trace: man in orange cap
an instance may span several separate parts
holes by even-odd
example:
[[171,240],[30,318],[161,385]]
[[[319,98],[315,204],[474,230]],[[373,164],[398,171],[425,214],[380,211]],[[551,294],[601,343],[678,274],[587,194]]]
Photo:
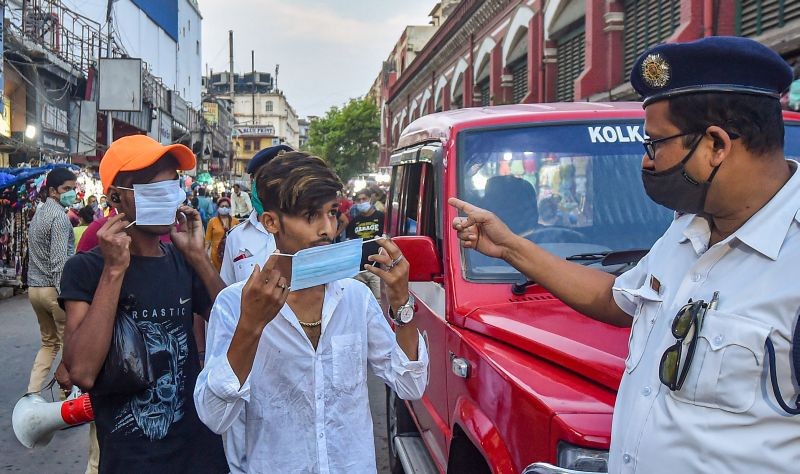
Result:
[[[204,250],[204,235],[199,213],[184,204],[185,195],[178,182],[177,171],[195,167],[195,158],[191,150],[182,145],[164,146],[146,136],[136,135],[117,140],[109,147],[99,167],[104,191],[118,214],[110,218],[98,232],[99,247],[71,258],[65,266],[59,301],[66,310],[64,361],[73,382],[89,394],[93,407],[100,451],[99,472],[104,473],[219,473],[228,472],[220,437],[213,434],[198,419],[191,395],[200,369],[196,342],[192,331],[193,313],[206,314],[217,294],[224,286]],[[125,390],[107,381],[108,366],[118,366],[108,355],[114,353],[116,338],[112,339],[120,312],[121,307],[136,324],[147,351],[149,387],[139,390]],[[160,242],[159,237],[169,232],[172,244]]]

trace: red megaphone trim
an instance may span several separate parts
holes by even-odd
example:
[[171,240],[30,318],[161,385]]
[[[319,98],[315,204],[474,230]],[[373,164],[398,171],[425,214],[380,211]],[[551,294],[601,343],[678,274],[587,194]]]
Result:
[[94,420],[94,415],[90,399],[88,394],[84,394],[74,399],[66,401],[61,405],[61,414],[63,421],[70,425],[75,425],[92,421]]

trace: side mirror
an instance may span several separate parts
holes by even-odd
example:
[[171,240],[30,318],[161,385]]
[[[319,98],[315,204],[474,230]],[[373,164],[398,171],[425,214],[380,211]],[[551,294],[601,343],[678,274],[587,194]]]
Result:
[[414,282],[429,282],[441,278],[442,272],[442,267],[436,246],[432,238],[425,236],[398,236],[391,239],[400,249],[410,266],[409,275],[409,281]]

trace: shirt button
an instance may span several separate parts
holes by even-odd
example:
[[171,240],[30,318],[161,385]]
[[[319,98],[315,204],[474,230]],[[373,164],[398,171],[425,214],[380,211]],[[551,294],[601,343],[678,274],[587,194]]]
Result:
[[723,342],[724,338],[722,335],[717,335],[714,339],[715,344],[719,345],[720,344]]
[[700,274],[696,273],[692,275],[692,280],[693,282],[697,282],[700,281],[701,277]]
[[629,464],[631,461],[631,456],[628,454],[624,454],[623,457],[623,461],[625,464]]
[[319,436],[320,439],[324,438],[324,433],[320,433]]
[[317,394],[316,398],[319,400],[323,399],[322,398],[322,394],[320,393],[321,394]]
[[652,391],[650,387],[648,386],[646,387],[644,387],[641,392],[643,396],[647,397],[648,396],[650,395]]

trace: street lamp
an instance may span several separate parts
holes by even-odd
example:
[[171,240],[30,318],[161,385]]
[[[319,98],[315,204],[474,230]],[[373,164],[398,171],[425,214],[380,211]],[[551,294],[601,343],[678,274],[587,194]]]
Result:
[[37,133],[37,129],[35,125],[30,124],[26,126],[25,133],[25,137],[29,139],[33,139],[36,137]]

